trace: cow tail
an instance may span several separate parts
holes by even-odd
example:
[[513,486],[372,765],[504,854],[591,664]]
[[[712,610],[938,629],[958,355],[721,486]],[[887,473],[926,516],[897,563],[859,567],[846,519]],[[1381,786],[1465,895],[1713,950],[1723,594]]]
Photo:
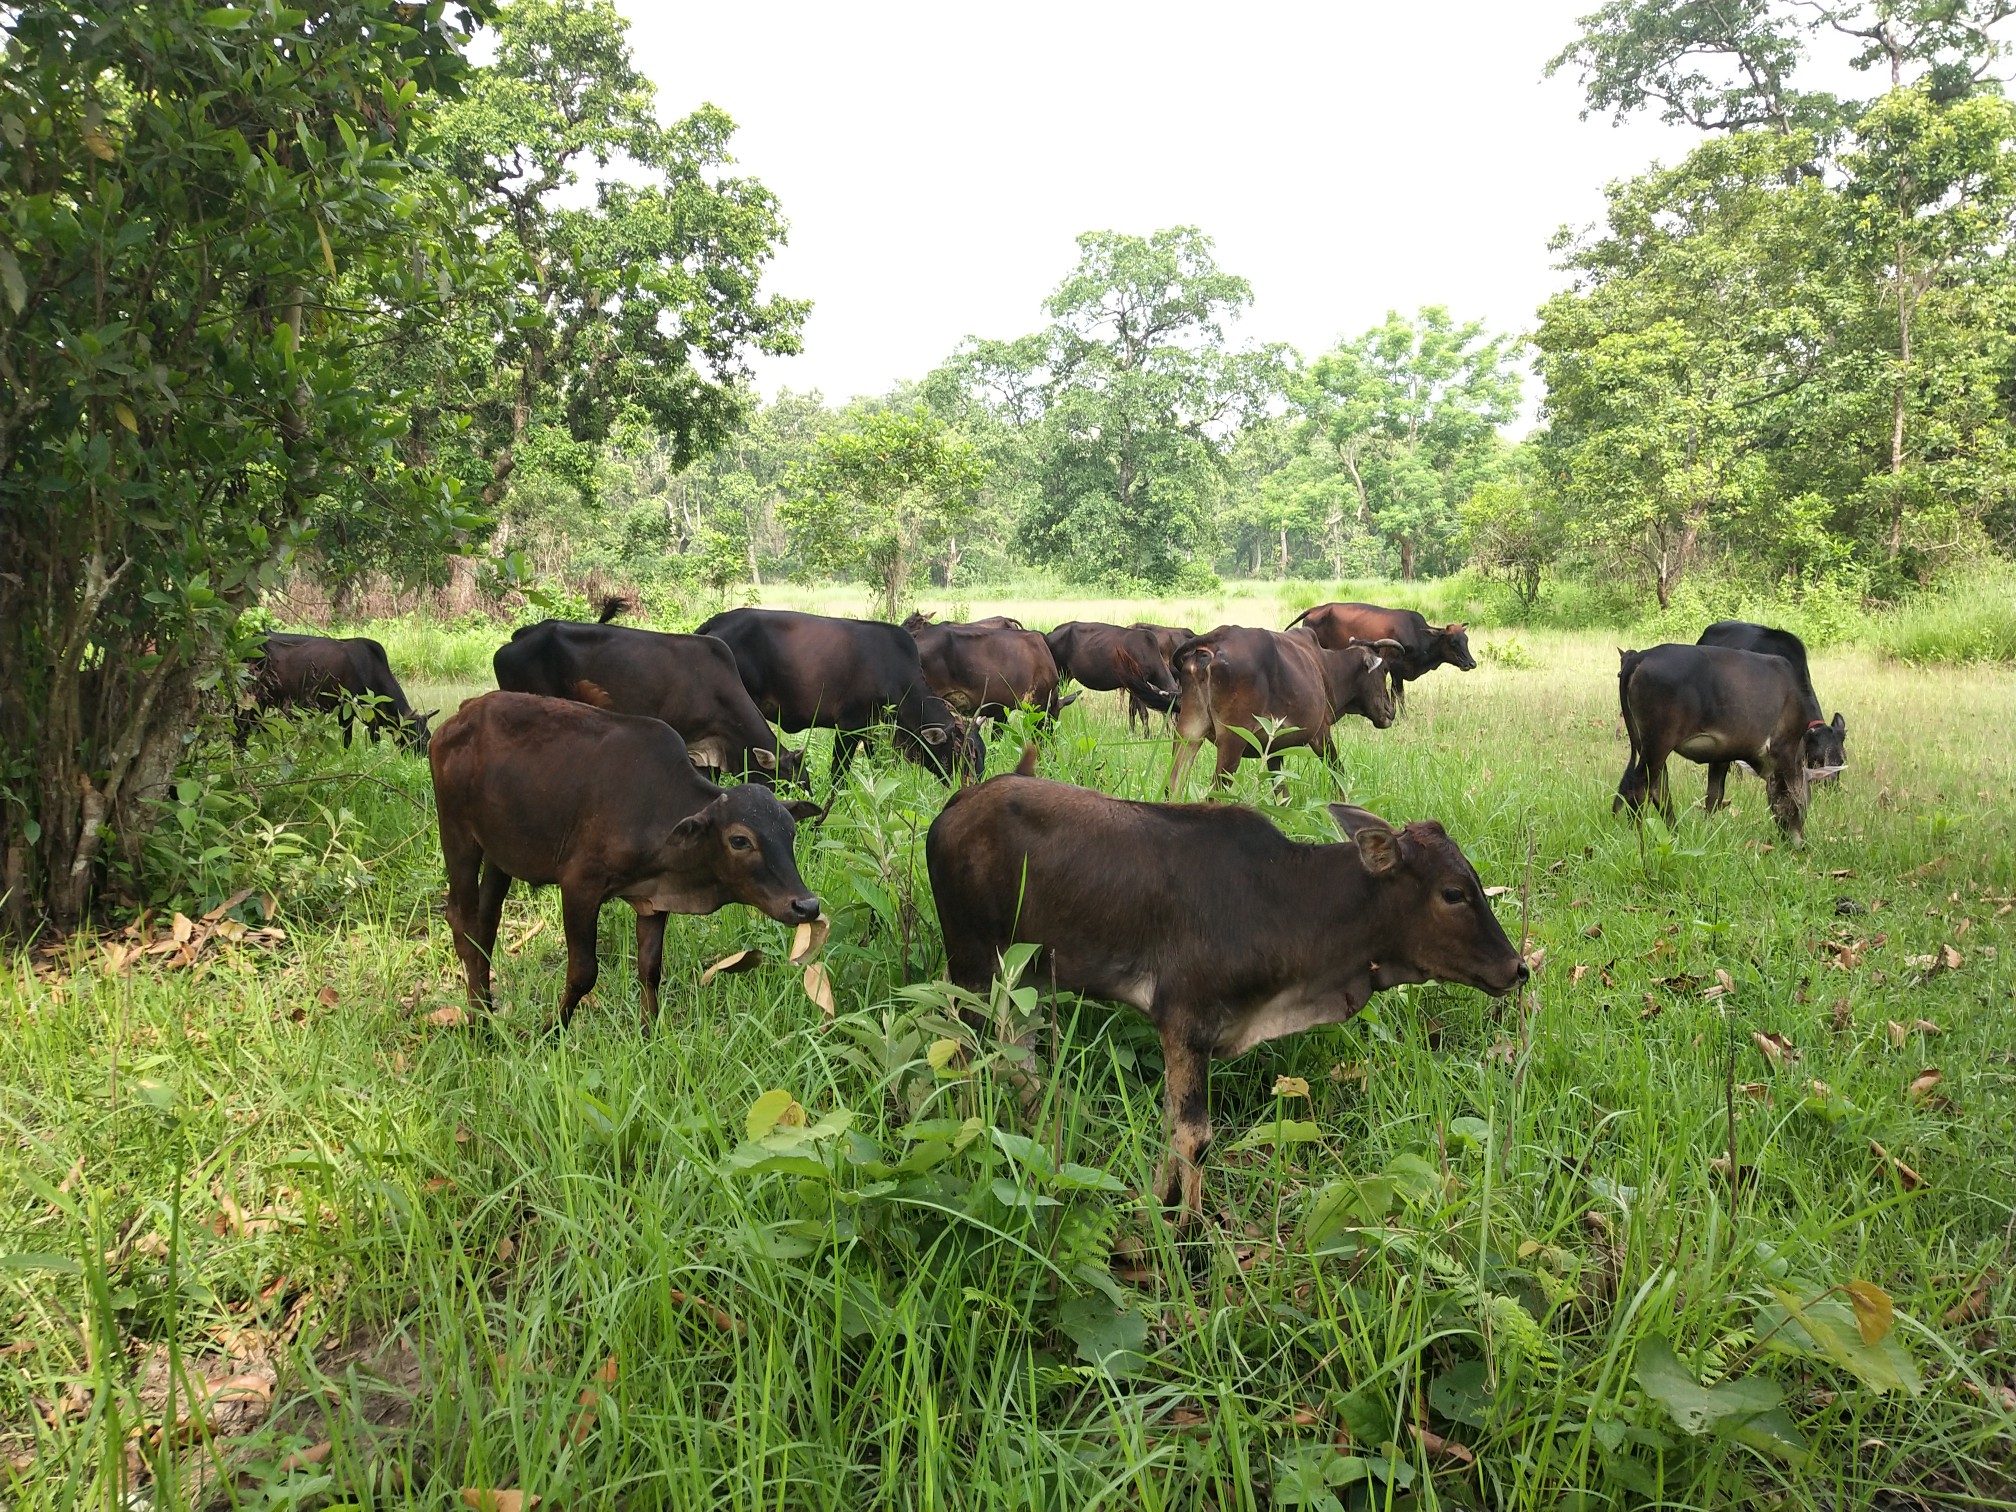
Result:
[[1293,629],[1297,625],[1302,623],[1317,608],[1323,606],[1311,606],[1295,616],[1284,629]]
[[1138,659],[1123,648],[1115,651],[1115,664],[1122,675],[1129,692],[1144,706],[1157,712],[1166,712],[1173,707],[1174,699],[1168,694],[1154,687],[1147,677]]
[[1039,752],[1039,746],[1032,741],[1025,745],[1015,770],[1016,775],[1027,777],[1035,775]]
[[1644,654],[1640,651],[1620,649],[1619,691],[1621,716],[1629,743],[1630,767],[1635,768],[1643,763],[1643,746],[1639,730],[1634,719],[1629,698],[1629,687]]
[[629,608],[628,600],[620,595],[609,595],[604,598],[597,620],[597,624],[608,624]]

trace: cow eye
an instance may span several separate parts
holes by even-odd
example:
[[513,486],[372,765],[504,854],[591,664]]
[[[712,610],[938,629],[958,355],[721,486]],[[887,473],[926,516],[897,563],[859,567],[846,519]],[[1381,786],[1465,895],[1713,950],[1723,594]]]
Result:
[[1455,887],[1445,887],[1441,892],[1442,900],[1453,905],[1460,905],[1466,901],[1466,895],[1462,889]]
[[739,851],[747,851],[753,849],[753,845],[750,839],[745,835],[737,833],[728,836],[728,842],[731,849]]

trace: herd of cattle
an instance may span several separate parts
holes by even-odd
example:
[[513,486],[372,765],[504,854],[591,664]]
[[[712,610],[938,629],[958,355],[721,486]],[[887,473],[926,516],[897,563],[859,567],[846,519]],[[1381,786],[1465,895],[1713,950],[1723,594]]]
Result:
[[[1468,860],[1434,820],[1394,827],[1361,807],[1329,805],[1344,843],[1298,843],[1249,807],[1135,802],[1034,776],[1034,743],[1014,771],[983,782],[982,718],[1029,708],[1047,725],[1068,702],[1061,685],[1124,693],[1132,724],[1167,716],[1175,735],[1168,796],[1178,796],[1198,748],[1213,741],[1218,781],[1253,754],[1278,773],[1284,750],[1305,745],[1331,760],[1333,725],[1347,713],[1390,727],[1410,682],[1443,665],[1474,669],[1465,626],[1365,604],[1323,604],[1283,630],[1068,623],[1043,636],[1004,616],[963,624],[871,622],[745,607],[714,616],[689,635],[615,626],[619,599],[594,624],[548,620],[518,630],[493,658],[499,690],[467,702],[436,731],[410,705],[377,641],[273,634],[249,672],[255,707],[334,709],[376,733],[392,733],[429,755],[448,882],[447,915],[474,1009],[489,1011],[491,959],[510,882],[559,886],[568,963],[560,1026],[595,984],[598,913],[612,899],[631,904],[646,1028],[656,1016],[666,918],[743,903],[787,924],[813,921],[821,910],[795,865],[796,824],[825,810],[775,796],[777,784],[809,786],[805,755],[777,734],[833,729],[832,794],[872,729],[891,727],[896,750],[956,784],[927,835],[927,864],[954,983],[984,994],[1011,943],[1041,946],[1043,977],[1062,989],[1130,1004],[1154,1021],[1163,1048],[1169,1152],[1156,1183],[1163,1202],[1200,1210],[1208,1061],[1305,1028],[1348,1020],[1381,988],[1437,980],[1506,995],[1528,976]],[[1777,822],[1800,839],[1810,782],[1844,766],[1845,720],[1823,720],[1799,639],[1772,628],[1725,620],[1691,644],[1621,652],[1619,706],[1631,753],[1616,805],[1655,803],[1673,817],[1665,762],[1674,754],[1709,766],[1708,808],[1719,806],[1729,765],[1741,761],[1762,775]]]

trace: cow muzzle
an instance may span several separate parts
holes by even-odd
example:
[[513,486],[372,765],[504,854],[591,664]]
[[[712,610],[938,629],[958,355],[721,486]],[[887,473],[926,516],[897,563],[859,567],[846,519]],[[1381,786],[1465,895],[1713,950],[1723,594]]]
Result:
[[817,919],[821,911],[821,902],[817,895],[808,895],[793,900],[788,906],[787,912],[789,921],[803,923]]

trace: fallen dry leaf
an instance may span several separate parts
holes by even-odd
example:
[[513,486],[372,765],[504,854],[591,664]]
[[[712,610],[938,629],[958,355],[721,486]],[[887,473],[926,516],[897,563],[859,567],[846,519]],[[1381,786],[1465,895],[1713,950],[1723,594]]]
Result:
[[792,944],[788,959],[792,965],[806,964],[820,953],[830,936],[831,920],[822,912],[815,920],[799,924],[794,932]]
[[1576,964],[1571,971],[1571,985],[1578,983],[1584,978],[1591,968],[1586,964]]
[[1923,1179],[1914,1169],[1898,1158],[1890,1154],[1884,1146],[1872,1140],[1870,1146],[1877,1156],[1891,1167],[1906,1191],[1918,1190],[1923,1184]]
[[1852,1026],[1852,1019],[1849,999],[1845,997],[1835,998],[1831,1006],[1831,1019],[1833,1031],[1838,1034],[1845,1032]]
[[718,976],[741,973],[762,964],[764,960],[762,952],[754,948],[735,951],[710,964],[703,972],[699,984],[704,987]]
[[1547,949],[1543,944],[1532,949],[1523,959],[1531,975],[1537,976],[1544,966],[1547,956]]
[[1961,1301],[1945,1313],[1943,1320],[1947,1327],[1962,1327],[1977,1321],[1987,1314],[1991,1289],[1997,1278],[1992,1272],[1984,1275]]
[[194,923],[185,915],[178,911],[174,914],[170,933],[175,944],[186,944],[191,938],[194,932]]
[[1724,992],[1733,992],[1734,988],[1733,979],[1728,971],[1717,967],[1715,974],[1718,984]]
[[1904,1024],[1891,1019],[1887,1024],[1887,1031],[1893,1048],[1901,1048],[1905,1042],[1909,1032]]
[[1751,1037],[1762,1055],[1774,1067],[1796,1063],[1801,1053],[1782,1034],[1753,1031]]
[[317,994],[317,1000],[324,1008],[335,1009],[339,1003],[339,996],[333,987],[324,985]]
[[290,1454],[280,1461],[277,1467],[279,1473],[284,1474],[324,1463],[332,1454],[333,1444],[329,1441],[324,1441]]
[[1415,1423],[1412,1430],[1424,1451],[1434,1457],[1447,1459],[1464,1466],[1472,1465],[1475,1461],[1474,1452],[1460,1442],[1445,1438]]
[[815,961],[805,968],[803,985],[806,995],[820,1007],[823,1016],[830,1018],[835,1013],[836,1003],[827,968],[821,963]]
[[691,1306],[702,1313],[719,1331],[741,1334],[746,1326],[725,1310],[708,1302],[696,1294],[689,1294],[675,1288],[668,1291],[669,1299],[677,1306]]
[[1922,1101],[1937,1088],[1943,1079],[1943,1073],[1936,1068],[1925,1068],[1908,1084],[1907,1095],[1912,1101]]
[[1859,1332],[1865,1345],[1875,1346],[1888,1336],[1894,1324],[1894,1306],[1891,1298],[1882,1288],[1869,1281],[1857,1279],[1847,1282],[1843,1288],[1849,1298],[1855,1314]]
[[1582,933],[1585,937],[1593,940],[1601,938],[1603,934],[1603,924],[1597,920],[1585,928]]
[[1310,1097],[1310,1088],[1307,1080],[1298,1076],[1278,1075],[1274,1087],[1274,1095],[1283,1098],[1293,1097],[1306,1099]]
[[1769,1100],[1771,1093],[1769,1083],[1743,1083],[1735,1087],[1738,1093],[1755,1100]]
[[523,931],[516,940],[507,946],[507,954],[516,955],[532,940],[540,934],[546,926],[546,919],[540,918],[533,921],[528,928]]
[[1340,1062],[1330,1067],[1329,1078],[1333,1083],[1355,1082],[1362,1088],[1369,1085],[1369,1070],[1363,1062],[1346,1063]]
[[1955,971],[1960,970],[1965,960],[1962,953],[1950,944],[1942,946],[1942,959],[1944,967],[1948,970]]
[[1642,995],[1646,1006],[1638,1016],[1641,1021],[1647,1021],[1658,1018],[1663,1012],[1663,1007],[1652,994],[1647,993]]
[[1514,889],[1504,885],[1495,885],[1482,890],[1487,898],[1495,898],[1509,894]]
[[1204,1413],[1189,1408],[1178,1408],[1171,1414],[1171,1424],[1177,1427],[1194,1427],[1206,1424],[1208,1420]]
[[497,1260],[501,1263],[508,1262],[516,1252],[517,1246],[514,1240],[507,1234],[498,1240],[495,1252]]
[[423,1016],[423,1022],[440,1028],[454,1028],[463,1026],[467,1020],[467,1014],[463,1008],[456,1006],[447,1006],[432,1011]]
[[529,1512],[539,1504],[540,1497],[530,1496],[518,1489],[500,1490],[481,1488],[463,1488],[460,1493],[462,1502],[474,1512]]

